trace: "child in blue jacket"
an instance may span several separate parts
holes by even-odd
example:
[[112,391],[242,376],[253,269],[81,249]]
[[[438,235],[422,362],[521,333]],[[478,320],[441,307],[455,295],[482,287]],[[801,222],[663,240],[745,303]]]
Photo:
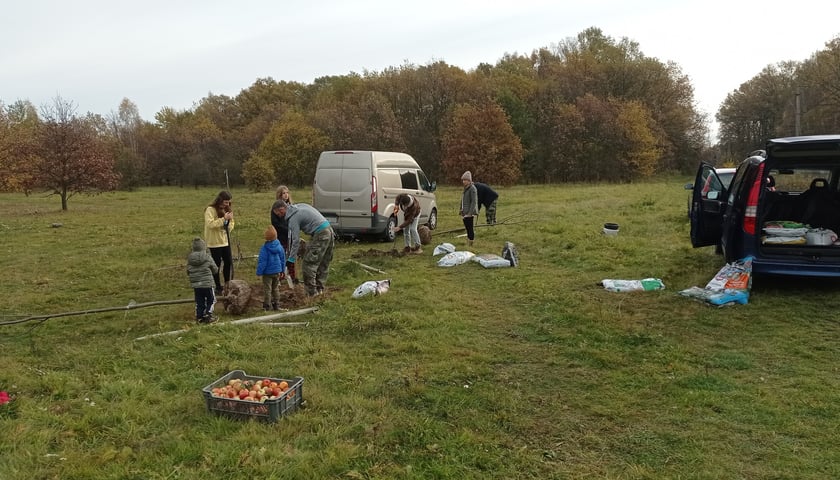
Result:
[[262,278],[264,292],[263,299],[263,308],[266,312],[270,309],[276,310],[280,310],[280,297],[279,286],[284,270],[286,260],[285,256],[285,252],[280,242],[277,238],[277,231],[273,226],[269,226],[264,235],[265,241],[259,253],[256,274]]

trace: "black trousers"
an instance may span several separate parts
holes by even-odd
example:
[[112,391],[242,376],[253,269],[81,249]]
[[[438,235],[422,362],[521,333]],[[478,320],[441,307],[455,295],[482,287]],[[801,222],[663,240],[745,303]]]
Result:
[[474,216],[469,216],[467,217],[463,217],[463,222],[466,229],[467,235],[468,240],[474,240],[475,236],[474,229]]
[[[221,272],[222,272],[225,284],[230,281],[232,274],[232,250],[229,245],[222,247],[212,247],[209,249],[212,258]],[[217,272],[214,276],[214,281],[217,289],[219,289],[223,286],[220,282],[220,278]]]

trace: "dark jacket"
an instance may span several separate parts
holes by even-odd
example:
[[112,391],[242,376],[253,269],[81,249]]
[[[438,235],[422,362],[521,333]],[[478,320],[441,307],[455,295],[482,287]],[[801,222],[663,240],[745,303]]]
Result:
[[284,249],[288,249],[289,243],[289,233],[288,224],[285,218],[277,215],[271,209],[270,214],[271,223],[274,227],[277,233],[277,238],[280,242]]
[[486,184],[478,182],[474,182],[477,192],[477,197],[479,206],[479,210],[483,206],[487,209],[493,201],[497,200],[499,194]]
[[265,242],[260,251],[258,257],[258,263],[256,269],[256,275],[275,275],[284,271],[285,267],[285,252],[279,240],[275,239],[270,241]]
[[411,224],[421,213],[421,208],[419,202],[412,195],[406,194],[400,194],[395,199],[397,204],[404,214],[404,222],[398,227],[402,229]]

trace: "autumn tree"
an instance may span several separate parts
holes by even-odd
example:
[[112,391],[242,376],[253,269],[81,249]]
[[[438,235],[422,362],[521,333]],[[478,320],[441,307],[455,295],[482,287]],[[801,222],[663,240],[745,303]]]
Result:
[[407,64],[397,68],[390,68],[372,79],[376,85],[376,89],[386,97],[398,122],[406,145],[406,151],[410,153],[433,179],[441,173],[441,147],[443,127],[454,106],[459,103],[464,103],[482,98],[475,91],[475,84],[463,70],[455,66],[451,66],[441,61],[422,66]]
[[794,96],[799,96],[800,106],[800,112],[789,109],[788,117],[794,119],[798,114],[800,123],[800,130],[802,134],[826,134],[840,132],[840,84],[840,35],[826,43],[825,48],[815,53],[808,59],[803,62],[797,73],[795,91],[791,92]]
[[344,100],[332,103],[310,113],[311,123],[325,133],[330,139],[329,150],[342,149],[405,151],[405,145],[399,124],[386,98],[379,93],[362,91]]
[[77,194],[95,194],[115,189],[118,185],[119,176],[114,170],[115,155],[103,133],[100,129],[105,123],[91,116],[82,119],[76,115],[74,104],[57,96],[51,105],[45,106],[41,111],[42,122],[39,126],[36,136],[37,149],[32,162],[29,166],[31,177],[26,188],[32,190],[44,190],[60,197],[62,210],[67,210],[68,199]]
[[24,191],[28,193],[27,186],[32,184],[32,173],[28,167],[34,160],[36,153],[36,135],[40,122],[35,108],[29,101],[17,101],[7,107],[0,103],[0,169],[3,173],[0,177],[0,190],[9,191]]
[[621,100],[613,98],[603,99],[587,94],[580,98],[573,104],[557,103],[547,110],[541,121],[543,131],[547,132],[546,162],[543,166],[545,181],[626,181],[651,175],[654,171],[661,154],[653,130],[655,123],[641,102]]
[[539,153],[535,147],[537,143],[537,112],[532,106],[539,91],[539,84],[536,71],[532,58],[526,55],[506,54],[494,65],[480,64],[471,75],[481,79],[491,98],[503,109],[514,132],[519,138],[524,150],[522,165],[523,175],[530,166],[538,161]]
[[519,180],[523,151],[519,139],[515,134],[503,110],[498,104],[488,102],[477,106],[468,104],[459,105],[454,108],[451,121],[443,136],[442,148],[443,152],[441,164],[444,177],[452,183],[456,183],[464,171],[470,170],[475,178],[491,184],[512,185]]
[[146,171],[145,158],[141,153],[141,138],[144,121],[140,118],[138,106],[125,97],[121,102],[117,112],[112,112],[107,118],[109,128],[117,146],[117,157],[114,169],[120,174],[121,182],[120,187],[127,190],[132,190],[143,184],[146,179]]
[[[532,106],[544,128],[552,128],[551,122],[545,122],[557,102],[571,104],[588,95],[601,99],[614,99],[627,102],[638,102],[646,111],[652,121],[651,130],[660,149],[660,157],[657,161],[657,170],[692,170],[707,142],[708,128],[704,117],[695,110],[693,89],[689,80],[675,63],[663,63],[656,59],[644,56],[637,43],[626,38],[615,40],[596,28],[589,28],[549,49],[540,49],[531,56],[541,85]],[[539,152],[551,153],[547,146],[539,144],[527,147]],[[550,141],[544,129],[537,137],[537,142]],[[540,168],[528,170],[534,173],[543,172]],[[544,161],[535,164],[544,165]]]
[[716,116],[720,125],[719,138],[724,161],[728,163],[735,163],[743,159],[751,151],[763,147],[769,138],[792,135],[794,131],[784,128],[784,115],[787,105],[792,105],[797,64],[793,62],[786,62],[767,66],[758,74],[727,95]]
[[308,124],[300,113],[289,112],[274,125],[253,154],[248,159],[243,167],[243,177],[247,185],[254,190],[266,189],[281,183],[291,185],[305,185],[311,183],[314,176],[317,159],[328,143],[328,138],[318,129]]

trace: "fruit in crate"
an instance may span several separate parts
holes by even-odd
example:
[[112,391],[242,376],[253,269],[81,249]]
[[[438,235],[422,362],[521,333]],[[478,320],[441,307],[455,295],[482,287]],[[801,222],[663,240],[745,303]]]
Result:
[[[259,403],[280,398],[289,390],[288,382],[282,380],[278,382],[268,379],[259,380],[255,382],[250,380],[244,380],[236,378],[228,380],[227,384],[212,389],[211,394],[213,397],[235,399],[252,402]],[[288,393],[286,398],[291,398],[295,395],[293,391]]]

